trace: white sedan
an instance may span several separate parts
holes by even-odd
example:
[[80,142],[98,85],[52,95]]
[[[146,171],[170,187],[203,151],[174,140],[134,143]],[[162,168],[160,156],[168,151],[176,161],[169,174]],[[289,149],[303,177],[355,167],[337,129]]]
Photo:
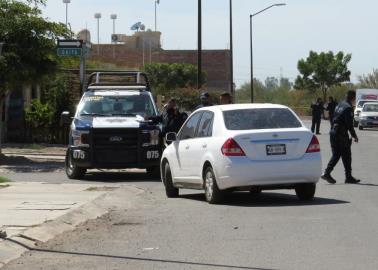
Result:
[[177,135],[173,133],[167,133],[166,140],[172,142],[164,151],[161,161],[161,176],[168,197],[178,197],[180,188],[204,190],[206,199],[209,203],[220,203],[226,191],[243,190],[248,190],[254,193],[264,190],[281,189],[295,189],[297,196],[303,200],[309,200],[314,197],[316,185],[321,175],[321,163],[320,146],[318,140],[303,124],[293,111],[286,106],[269,104],[236,104],[229,105],[206,107],[195,111],[187,120]]

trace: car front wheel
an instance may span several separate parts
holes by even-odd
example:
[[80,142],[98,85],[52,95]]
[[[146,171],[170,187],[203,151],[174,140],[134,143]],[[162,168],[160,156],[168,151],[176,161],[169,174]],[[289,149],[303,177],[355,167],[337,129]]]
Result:
[[81,167],[76,166],[72,161],[72,157],[68,150],[66,156],[65,168],[66,174],[69,179],[83,179],[86,172],[86,169]]
[[314,197],[316,189],[316,184],[312,183],[308,184],[301,184],[295,187],[295,191],[297,196],[300,200],[312,200]]
[[207,167],[204,174],[204,185],[206,201],[211,204],[215,204],[219,203],[223,200],[224,194],[224,192],[220,190],[217,184],[216,180],[215,175],[212,168],[211,167]]
[[168,198],[175,198],[179,196],[179,189],[173,186],[172,175],[170,167],[168,162],[167,162],[164,167],[164,178],[163,180],[165,187],[166,194]]

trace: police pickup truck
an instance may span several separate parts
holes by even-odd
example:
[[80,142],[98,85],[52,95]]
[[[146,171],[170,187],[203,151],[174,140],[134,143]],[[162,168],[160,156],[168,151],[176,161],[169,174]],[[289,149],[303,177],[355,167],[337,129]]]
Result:
[[81,99],[76,112],[72,120],[69,112],[62,112],[62,122],[71,124],[69,135],[69,144],[66,154],[66,174],[71,179],[82,179],[88,169],[112,169],[135,168],[146,169],[148,173],[159,176],[159,163],[162,150],[161,125],[145,120],[147,116],[156,116],[158,111],[151,92],[148,77],[142,72],[97,72],[90,75],[88,81],[88,87]]

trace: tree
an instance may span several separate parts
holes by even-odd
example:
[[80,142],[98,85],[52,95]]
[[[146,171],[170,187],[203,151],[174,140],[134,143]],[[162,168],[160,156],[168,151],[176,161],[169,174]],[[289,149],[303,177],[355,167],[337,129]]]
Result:
[[[194,88],[197,83],[197,68],[195,65],[184,63],[175,63],[171,64],[165,63],[151,63],[153,64],[148,64],[143,67],[143,71],[147,73],[150,80],[152,86],[156,92],[156,93],[163,94],[172,90],[182,88]],[[206,75],[204,72],[202,75],[202,82],[206,82]]]
[[344,82],[350,81],[350,77],[351,73],[348,69],[348,64],[351,60],[351,54],[344,54],[342,51],[335,54],[331,51],[318,53],[311,51],[307,59],[301,59],[298,63],[298,70],[300,74],[295,81],[295,89],[304,89],[315,92],[319,89],[322,90],[323,98],[326,99],[328,90],[333,86],[339,85]]
[[373,69],[373,72],[366,75],[358,76],[359,87],[364,88],[373,88],[378,89],[378,71],[377,69]]
[[[69,36],[69,32],[64,24],[60,24],[48,21],[41,16],[41,11],[37,6],[45,3],[45,0],[30,0],[25,3],[21,1],[11,0],[0,0],[0,41],[4,43],[0,60],[0,109],[7,94],[8,95],[13,87],[18,84],[25,84],[39,81],[49,74],[55,73],[58,67],[58,60],[56,54],[56,39]],[[0,139],[1,137],[1,125],[0,127]]]

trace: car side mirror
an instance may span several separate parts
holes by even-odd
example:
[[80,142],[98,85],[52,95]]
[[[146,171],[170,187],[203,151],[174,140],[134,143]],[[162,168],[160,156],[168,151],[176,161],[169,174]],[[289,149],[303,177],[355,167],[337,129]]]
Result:
[[177,140],[177,134],[173,132],[170,132],[166,134],[166,141],[169,142],[173,142]]
[[64,125],[68,125],[71,124],[72,120],[71,115],[70,117],[70,112],[66,111],[65,111],[61,113],[61,121]]

